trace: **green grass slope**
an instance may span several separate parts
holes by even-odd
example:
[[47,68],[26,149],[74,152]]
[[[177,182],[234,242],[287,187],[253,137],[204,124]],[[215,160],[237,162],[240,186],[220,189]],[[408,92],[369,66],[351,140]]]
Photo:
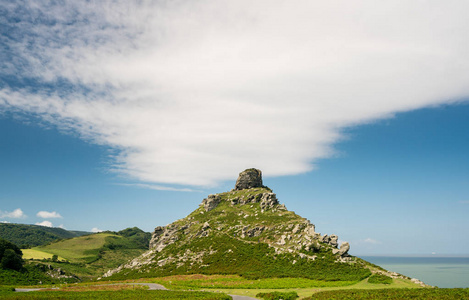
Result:
[[[76,275],[83,279],[90,279],[99,276],[109,269],[115,268],[131,259],[135,258],[141,254],[148,248],[131,238],[108,232],[93,234],[55,242],[44,246],[39,246],[31,249],[42,255],[45,253],[56,255],[60,258],[58,262],[54,262],[49,259],[40,259],[32,260],[39,262],[48,264],[55,268],[60,268],[68,272]],[[66,262],[61,261],[66,259]]]
[[0,237],[13,243],[23,248],[27,245],[30,246],[35,246],[44,245],[57,240],[76,237],[90,233],[78,231],[70,231],[60,228],[53,228],[35,225],[4,223],[0,223]]

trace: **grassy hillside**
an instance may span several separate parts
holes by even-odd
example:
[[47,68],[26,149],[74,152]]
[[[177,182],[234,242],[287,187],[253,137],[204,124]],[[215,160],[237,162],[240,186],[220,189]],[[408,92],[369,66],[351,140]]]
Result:
[[[143,253],[147,248],[131,238],[122,236],[115,233],[106,232],[83,236],[51,243],[47,245],[36,247],[25,252],[33,261],[44,262],[56,268],[60,268],[68,272],[76,275],[83,279],[96,277],[102,274],[109,269],[115,268],[131,259],[136,257]],[[44,257],[48,255],[58,255],[58,261],[54,262]]]
[[60,228],[53,228],[35,225],[4,223],[0,223],[0,237],[13,243],[24,249],[26,245],[31,246],[35,246],[44,245],[57,240],[71,238],[80,236],[91,233],[79,231],[70,231]]

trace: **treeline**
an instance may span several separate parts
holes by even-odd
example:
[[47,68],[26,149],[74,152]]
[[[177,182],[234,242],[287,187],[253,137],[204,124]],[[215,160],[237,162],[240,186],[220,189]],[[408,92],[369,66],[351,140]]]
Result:
[[131,227],[133,228],[128,228],[117,232],[117,234],[127,238],[129,239],[139,246],[139,248],[146,249],[150,248],[149,247],[149,243],[151,238],[151,233],[147,232],[145,232],[137,227]]
[[43,245],[62,239],[71,238],[91,233],[76,231],[70,231],[60,228],[53,228],[36,225],[17,224],[7,223],[0,223],[0,238],[4,239],[12,243],[17,245],[21,248],[25,248]]
[[[4,223],[0,223],[0,238],[4,239],[18,246],[23,249],[38,246],[46,245],[59,240],[72,238],[90,234],[93,234],[91,232],[79,231],[71,231],[60,228],[54,228],[35,225]],[[126,237],[132,241],[142,249],[148,249],[150,238],[151,240],[151,233],[145,232],[137,227],[133,227],[122,230],[118,232],[110,232]]]

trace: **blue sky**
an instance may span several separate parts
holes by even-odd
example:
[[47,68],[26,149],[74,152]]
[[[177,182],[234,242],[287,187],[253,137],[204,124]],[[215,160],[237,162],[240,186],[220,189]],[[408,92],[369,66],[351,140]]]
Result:
[[[347,139],[335,145],[337,152],[335,157],[319,161],[316,170],[302,175],[264,178],[264,183],[272,188],[287,207],[315,223],[318,233],[337,233],[341,239],[351,241],[354,253],[361,254],[453,254],[467,254],[469,221],[467,217],[469,210],[469,155],[469,103],[425,109],[400,114],[393,118],[347,129]],[[63,225],[68,229],[90,231],[93,227],[105,230],[120,230],[133,225],[151,232],[155,226],[164,225],[185,216],[196,208],[206,195],[229,190],[234,186],[234,180],[221,182],[218,187],[194,192],[159,191],[126,185],[126,181],[106,171],[106,163],[109,149],[84,142],[76,137],[60,133],[56,129],[43,127],[4,115],[0,120],[0,137],[3,143],[0,148],[2,171],[0,179],[2,210],[9,213],[20,207],[27,217],[18,219],[3,217],[4,221],[33,224],[48,220],[55,226]],[[35,215],[40,211],[58,212],[63,218],[40,218]]]
[[118,230],[135,225],[147,231],[188,215],[209,194],[231,189],[239,172],[252,166],[263,170],[264,181],[287,207],[314,222],[319,233],[338,234],[341,240],[351,242],[353,254],[468,254],[468,222],[465,217],[469,206],[468,180],[469,76],[467,5],[463,0],[451,4],[394,2],[370,6],[369,1],[341,2],[300,1],[294,6],[282,2],[208,1],[197,3],[185,1],[163,5],[159,2],[147,3],[74,1],[65,5],[42,2],[35,4],[20,2],[0,4],[0,61],[0,221],[57,226],[78,230]]

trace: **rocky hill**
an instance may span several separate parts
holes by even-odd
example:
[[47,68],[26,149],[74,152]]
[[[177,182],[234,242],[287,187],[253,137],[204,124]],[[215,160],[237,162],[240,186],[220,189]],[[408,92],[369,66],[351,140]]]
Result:
[[350,244],[344,242],[339,247],[337,234],[323,235],[316,231],[314,224],[291,211],[281,204],[271,189],[263,185],[261,170],[249,169],[240,173],[234,189],[228,192],[210,195],[202,201],[199,208],[186,217],[164,227],[157,227],[152,235],[149,251],[116,269],[108,271],[103,277],[121,278],[154,277],[181,274],[236,274],[251,278],[286,277],[300,277],[321,280],[341,280],[348,281],[361,280],[371,274],[365,262],[349,255]]

